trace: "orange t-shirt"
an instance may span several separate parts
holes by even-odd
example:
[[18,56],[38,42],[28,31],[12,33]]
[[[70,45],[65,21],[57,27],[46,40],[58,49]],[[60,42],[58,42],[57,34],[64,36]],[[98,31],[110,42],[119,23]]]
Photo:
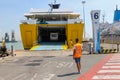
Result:
[[79,43],[78,43],[74,45],[74,53],[73,57],[76,58],[80,58],[82,55],[82,45]]

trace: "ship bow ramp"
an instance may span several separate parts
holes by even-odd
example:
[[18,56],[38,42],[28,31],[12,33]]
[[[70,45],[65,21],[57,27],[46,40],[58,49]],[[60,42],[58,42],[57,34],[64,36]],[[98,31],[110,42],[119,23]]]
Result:
[[65,43],[60,43],[56,42],[55,44],[55,42],[53,43],[47,42],[49,43],[44,42],[46,43],[41,43],[40,45],[34,46],[29,50],[66,50],[67,49],[67,45],[63,44]]

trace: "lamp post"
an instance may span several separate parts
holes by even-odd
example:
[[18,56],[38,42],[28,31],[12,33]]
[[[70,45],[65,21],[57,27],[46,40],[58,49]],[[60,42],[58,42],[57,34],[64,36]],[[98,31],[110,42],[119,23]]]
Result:
[[85,33],[86,33],[85,30],[85,15],[84,4],[87,3],[83,0],[82,2],[83,6],[83,15],[84,27],[84,40],[86,36]]
[[4,37],[4,36],[2,32],[0,32],[0,34],[2,38],[3,41]]

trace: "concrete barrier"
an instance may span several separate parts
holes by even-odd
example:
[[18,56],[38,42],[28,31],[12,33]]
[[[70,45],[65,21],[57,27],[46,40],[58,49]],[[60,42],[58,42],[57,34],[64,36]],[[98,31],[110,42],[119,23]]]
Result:
[[106,54],[109,53],[116,53],[117,51],[117,49],[102,49],[100,53]]

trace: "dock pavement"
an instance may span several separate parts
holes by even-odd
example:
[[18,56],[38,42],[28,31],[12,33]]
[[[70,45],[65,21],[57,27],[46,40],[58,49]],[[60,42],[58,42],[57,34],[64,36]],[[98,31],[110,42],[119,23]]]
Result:
[[[84,75],[91,75],[86,72],[91,72],[90,70],[97,64],[99,64],[100,61],[104,60],[105,57],[113,54],[88,54],[87,52],[83,52],[83,54],[81,60],[82,67],[81,69],[81,73],[79,74],[77,74],[77,70],[76,65],[72,57],[73,52],[71,51],[73,50],[63,50],[53,51],[55,50],[49,51],[34,51],[22,50],[20,51],[14,51],[15,56],[11,56],[5,57],[6,58],[0,60],[0,64],[1,66],[0,71],[3,73],[0,73],[0,80],[91,80],[89,79],[85,79]],[[92,72],[92,75],[92,76],[88,77],[92,79],[92,77],[96,74]],[[96,69],[96,73],[98,70],[99,69]],[[116,54],[115,52],[114,54]],[[94,71],[93,69],[92,71]],[[96,77],[95,78],[96,80]]]

